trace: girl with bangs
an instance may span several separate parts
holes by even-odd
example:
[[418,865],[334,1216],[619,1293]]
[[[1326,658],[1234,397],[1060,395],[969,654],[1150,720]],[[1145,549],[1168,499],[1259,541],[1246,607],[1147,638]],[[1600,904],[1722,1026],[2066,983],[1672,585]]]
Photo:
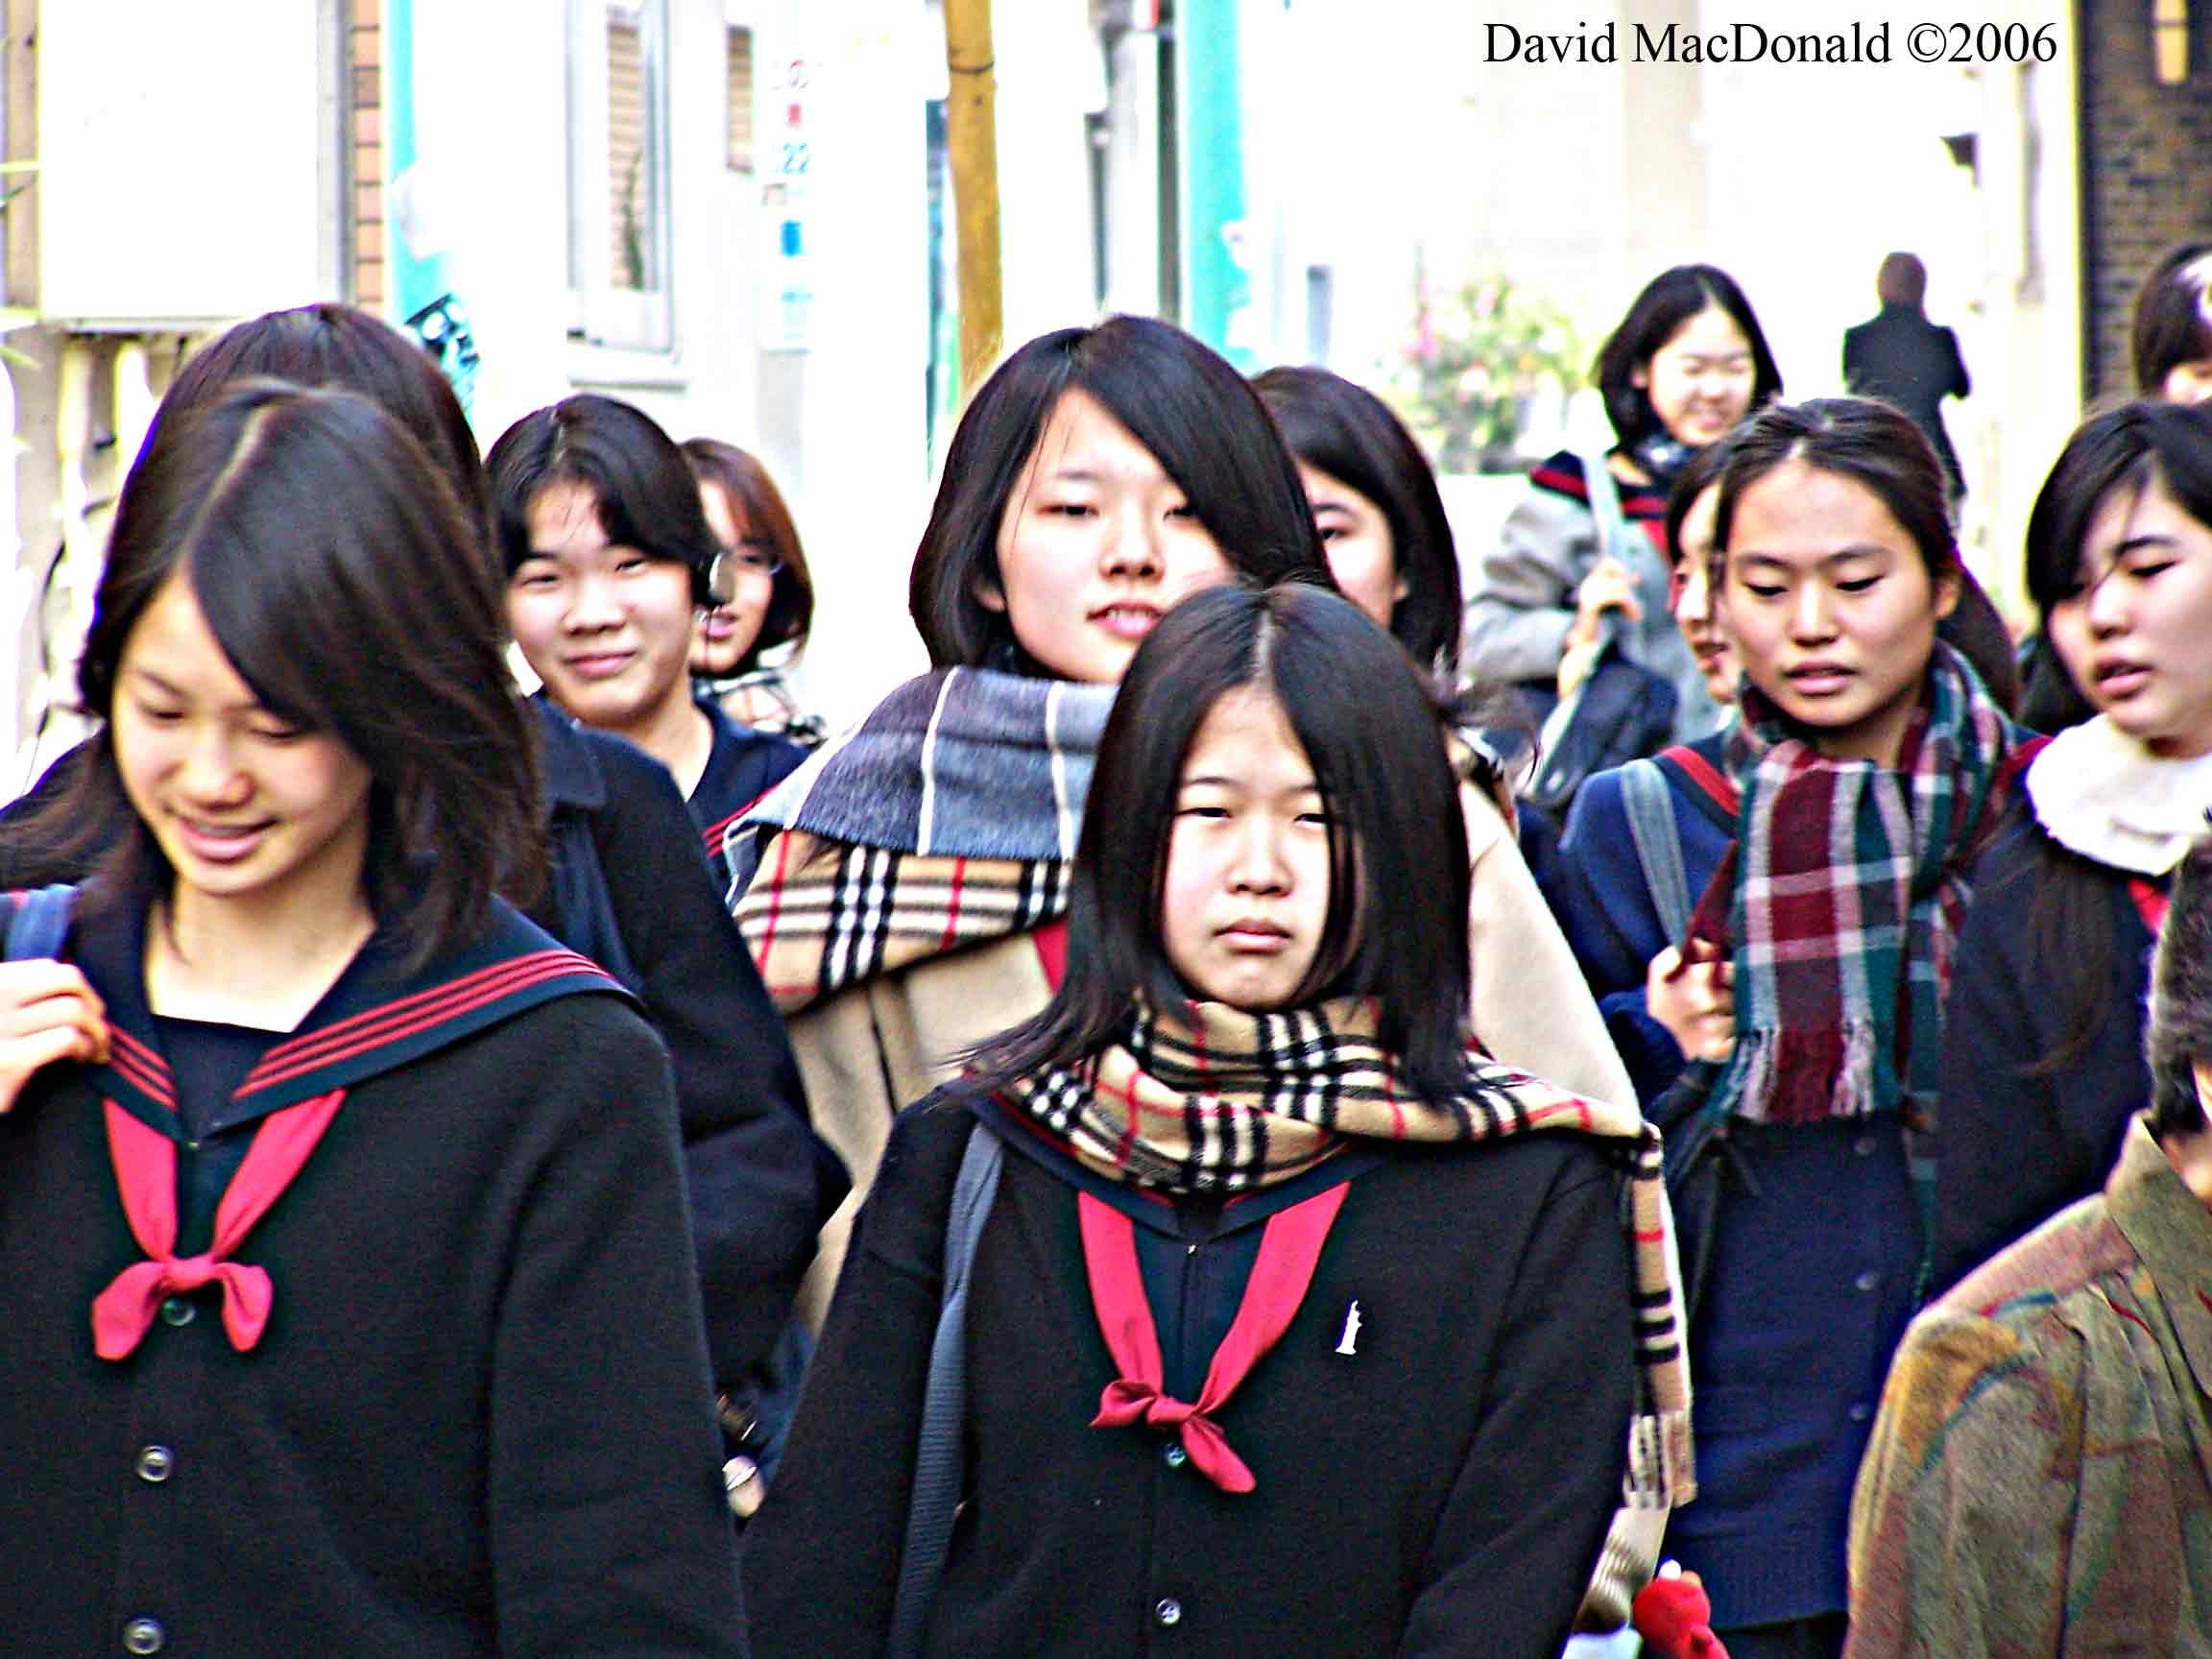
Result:
[[[1023,345],[980,387],[956,431],[910,579],[910,610],[937,669],[899,688],[733,827],[723,848],[742,896],[733,908],[773,995],[785,1010],[821,1126],[854,1173],[856,1192],[830,1228],[806,1296],[817,1319],[843,1252],[845,1233],[900,1108],[955,1074],[955,1055],[1044,1008],[1064,952],[1069,867],[1114,691],[1141,643],[1190,594],[1227,582],[1332,581],[1304,486],[1262,400],[1229,364],[1184,332],[1153,320],[1118,316],[1094,327],[1059,330]],[[1584,991],[1563,975],[1579,1006],[1481,1031],[1494,1053],[1601,1098],[1624,1098],[1627,1086]],[[1476,940],[1476,985],[1510,985],[1527,951],[1564,949],[1539,908],[1527,930],[1490,929]],[[1465,808],[1499,821],[1486,800]]]
[[1846,1520],[1851,1488],[1892,1347],[1927,1286],[1934,1240],[1934,1162],[1945,1009],[1977,860],[1998,829],[2023,739],[1965,656],[1938,636],[1965,588],[1937,457],[1908,418],[1882,403],[1833,398],[1761,411],[1731,438],[1715,506],[1715,599],[1742,676],[1738,723],[1647,764],[1597,775],[1578,796],[1563,841],[1562,920],[1610,1013],[1652,1116],[1666,1130],[1691,1290],[1690,1356],[1698,1382],[1699,1501],[1672,1516],[1667,1549],[1703,1578],[1718,1631],[1735,1659],[1837,1654],[1844,1640]]
[[[548,699],[528,702],[536,755],[534,823],[547,876],[524,912],[560,942],[599,963],[637,997],[668,1049],[684,1142],[692,1239],[713,1368],[735,1451],[755,1464],[767,1461],[757,1372],[782,1331],[820,1220],[845,1194],[845,1172],[808,1129],[802,1083],[780,1020],[724,907],[693,821],[666,768],[629,743],[572,720]],[[447,542],[447,556],[499,581],[490,524],[492,493],[473,435],[448,383],[420,346],[367,311],[319,302],[241,322],[189,356],[163,398],[155,432],[219,401],[234,380],[261,376],[366,396],[418,444],[465,511],[465,535]],[[31,793],[0,812],[0,887],[83,880],[132,822],[127,803],[87,763],[96,749],[89,741],[62,756]],[[499,686],[512,683],[501,653]]]
[[0,1625],[24,1652],[730,1653],[737,1613],[728,1518],[713,1475],[711,1399],[664,1052],[619,985],[492,895],[529,895],[542,877],[529,714],[505,678],[497,595],[467,504],[391,418],[358,397],[249,381],[158,425],[123,492],[80,675],[84,703],[106,722],[84,757],[86,799],[129,802],[124,837],[87,885],[0,900],[0,1308],[11,1361],[0,1373],[0,1530],[9,1540]]
[[2027,536],[2027,580],[2057,663],[2089,699],[2095,716],[2056,734],[2026,769],[2018,818],[1976,872],[1977,902],[1964,937],[1946,1033],[1939,1168],[1938,1283],[1947,1285],[2056,1212],[2103,1189],[2133,1114],[2151,1103],[2152,1079],[2141,1047],[2149,968],[2173,876],[2212,809],[2212,670],[2203,646],[2212,626],[2212,408],[2143,401],[2091,418],[2070,439],[2033,506]]
[[[971,1073],[900,1118],[835,1296],[780,1481],[749,1536],[745,1571],[753,1640],[762,1652],[1002,1655],[1491,1653],[1546,1659],[1561,1650],[1623,1483],[1653,1505],[1686,1474],[1682,1378],[1654,1137],[1637,1118],[1479,1058],[1466,1026],[1466,852],[1435,705],[1398,646],[1343,599],[1295,581],[1264,590],[1219,585],[1169,612],[1137,653],[1101,739],[1073,869],[1064,974],[1041,1013],[977,1046]],[[931,1361],[932,1351],[967,1356],[964,1382]]]

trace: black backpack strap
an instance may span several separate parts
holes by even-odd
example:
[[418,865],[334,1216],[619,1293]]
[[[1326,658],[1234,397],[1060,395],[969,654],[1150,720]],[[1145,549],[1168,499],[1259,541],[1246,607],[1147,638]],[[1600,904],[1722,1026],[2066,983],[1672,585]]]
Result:
[[56,957],[67,936],[78,887],[72,884],[57,884],[21,893],[8,926],[3,956],[8,960]]
[[919,1654],[951,1539],[964,1477],[962,1437],[966,1394],[966,1304],[976,1248],[994,1202],[1003,1158],[1003,1144],[997,1134],[978,1122],[970,1134],[948,1213],[941,1302],[925,1392],[907,1525],[886,1653],[893,1659],[912,1659]]

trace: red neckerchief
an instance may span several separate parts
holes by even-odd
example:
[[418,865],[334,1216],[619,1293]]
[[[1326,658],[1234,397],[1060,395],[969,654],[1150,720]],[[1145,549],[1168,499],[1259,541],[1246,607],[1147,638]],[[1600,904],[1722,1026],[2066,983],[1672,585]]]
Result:
[[220,1284],[224,1325],[234,1349],[242,1353],[255,1347],[267,1326],[274,1291],[267,1270],[230,1260],[252,1229],[304,1166],[347,1094],[342,1088],[278,1109],[264,1119],[220,1201],[209,1251],[180,1261],[174,1253],[178,1228],[176,1146],[169,1138],[140,1122],[111,1099],[104,1102],[107,1131],[120,1196],[131,1231],[149,1259],[127,1266],[94,1301],[91,1315],[96,1350],[103,1359],[119,1360],[131,1355],[144,1337],[165,1297]]
[[138,965],[143,955],[144,911],[79,931],[74,955],[100,988],[108,1005],[112,1048],[107,1065],[92,1069],[92,1084],[103,1101],[111,1163],[128,1227],[146,1259],[126,1266],[94,1301],[91,1317],[96,1352],[110,1360],[133,1354],[166,1296],[220,1286],[225,1332],[240,1353],[257,1346],[269,1322],[274,1288],[267,1270],[232,1259],[250,1232],[279,1199],[312,1155],[351,1087],[448,1046],[548,998],[579,992],[628,993],[589,959],[566,950],[504,905],[496,905],[477,939],[397,985],[385,977],[368,947],[299,1030],[274,1045],[247,1075],[226,1109],[229,1128],[261,1119],[218,1205],[208,1250],[178,1259],[177,1102],[174,1078],[155,1041]]
[[2152,878],[2138,876],[2129,878],[2128,885],[2138,913],[2153,941],[2160,937],[2170,902],[2170,894]]
[[1092,1428],[1117,1428],[1141,1422],[1177,1433],[1194,1467],[1219,1489],[1233,1493],[1251,1492],[1256,1480],[1213,1417],[1286,1330],[1306,1297],[1320,1253],[1346,1194],[1341,1182],[1269,1217],[1238,1313],[1215,1354],[1196,1402],[1182,1402],[1163,1393],[1165,1372],[1155,1321],[1143,1291],[1131,1219],[1086,1191],[1077,1195],[1081,1234],[1093,1300],[1109,1354],[1121,1374],[1104,1388]]

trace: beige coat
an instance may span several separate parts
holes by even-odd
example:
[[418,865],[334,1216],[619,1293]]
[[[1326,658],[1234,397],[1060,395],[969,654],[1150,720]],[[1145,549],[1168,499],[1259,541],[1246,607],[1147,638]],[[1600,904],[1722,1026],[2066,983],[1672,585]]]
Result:
[[[789,1026],[817,1128],[844,1158],[854,1177],[853,1193],[822,1232],[819,1254],[799,1299],[804,1317],[818,1329],[844,1255],[854,1215],[871,1185],[897,1112],[957,1073],[959,1053],[1043,1009],[1050,990],[1031,938],[1022,935],[935,957],[845,990],[791,1014]],[[1484,793],[1461,789],[1471,861],[1470,940],[1473,1028],[1494,1057],[1589,1097],[1619,1104],[1633,1101],[1633,1090],[1582,975],[1498,807]]]

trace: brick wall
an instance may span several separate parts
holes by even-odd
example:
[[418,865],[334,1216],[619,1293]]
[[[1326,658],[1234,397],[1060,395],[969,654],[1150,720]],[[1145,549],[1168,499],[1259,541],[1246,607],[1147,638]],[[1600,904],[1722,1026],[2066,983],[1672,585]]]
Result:
[[357,305],[381,315],[386,298],[385,227],[383,204],[385,171],[382,98],[380,0],[349,0],[348,20],[349,180],[352,196],[347,224],[350,300]]
[[2081,113],[2081,170],[2085,395],[2095,397],[2132,392],[2128,331],[2134,297],[2143,276],[2165,250],[2182,240],[2212,239],[2212,0],[2189,0],[2189,78],[2174,86],[2156,83],[2152,55],[2152,0],[2078,0]]

